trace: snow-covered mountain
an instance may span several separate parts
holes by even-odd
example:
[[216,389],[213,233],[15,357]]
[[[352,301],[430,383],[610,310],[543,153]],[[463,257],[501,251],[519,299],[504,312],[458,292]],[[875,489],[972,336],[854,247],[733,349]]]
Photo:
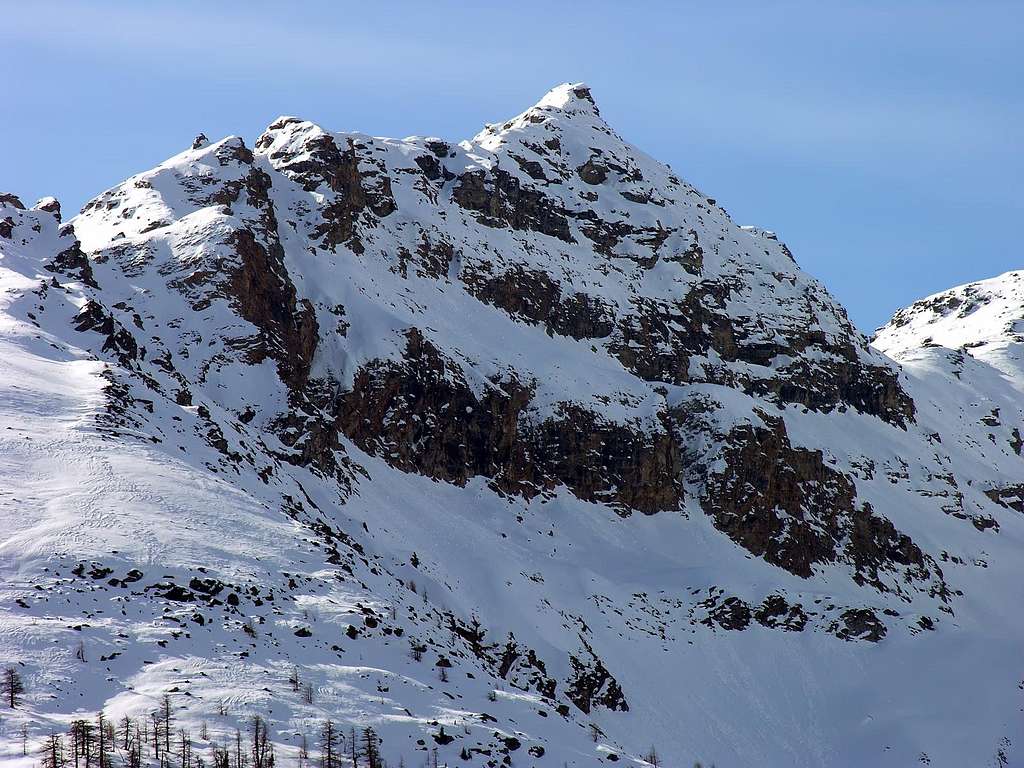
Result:
[[66,224],[53,198],[28,209],[12,195],[0,199],[0,657],[24,682],[23,700],[0,721],[0,761],[35,765],[46,738],[98,713],[130,727],[114,753],[148,735],[143,764],[156,764],[151,713],[170,703],[176,766],[184,730],[194,756],[208,764],[257,714],[265,719],[279,765],[321,759],[320,730],[328,718],[345,734],[372,726],[388,764],[587,766],[615,763],[686,765],[1002,765],[1022,760],[1024,487],[1021,272],[954,290],[903,309],[869,344],[822,285],[802,271],[774,233],[734,224],[722,207],[620,137],[604,122],[586,86],[560,85],[527,111],[458,144],[435,138],[390,139],[327,131],[308,121],[282,116],[255,141],[197,139],[188,150],[98,196]]

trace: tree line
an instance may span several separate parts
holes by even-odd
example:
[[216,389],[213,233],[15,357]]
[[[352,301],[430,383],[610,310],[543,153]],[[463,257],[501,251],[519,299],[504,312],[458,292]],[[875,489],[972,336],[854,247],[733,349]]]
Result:
[[[190,730],[176,726],[176,718],[170,695],[165,693],[161,698],[158,708],[140,719],[125,715],[115,723],[101,709],[94,720],[75,719],[65,733],[52,733],[45,738],[41,751],[43,768],[205,768],[278,768],[268,721],[257,713],[249,717],[246,728],[211,740],[206,722],[200,726],[199,740],[208,744],[212,763],[208,764],[196,748]],[[297,768],[389,768],[381,754],[379,737],[372,726],[358,729],[351,725],[347,731],[328,718],[317,729],[314,749],[310,748],[308,735],[303,734],[298,749]],[[0,697],[7,707],[18,708],[24,688],[20,674],[13,668],[7,668],[0,678]],[[427,760],[427,768],[439,768],[436,748]],[[27,735],[25,731],[22,752],[27,753]],[[403,758],[397,768],[406,768]]]
[[[210,764],[200,755],[189,730],[174,727],[175,719],[168,697],[164,695],[160,708],[146,718],[132,718],[126,715],[115,724],[101,709],[94,721],[79,719],[72,722],[66,734],[50,734],[45,740],[42,751],[43,768],[113,768],[118,765],[133,768],[276,768],[278,763],[268,721],[259,714],[250,716],[245,729],[211,740],[205,723],[200,727],[200,740],[209,744]],[[304,735],[299,745],[297,762],[299,768],[389,768],[380,753],[380,740],[373,727],[350,728],[347,734],[332,720],[326,720],[319,726],[316,743],[317,755],[310,749],[308,737]]]
[[[95,720],[75,719],[66,734],[50,733],[42,747],[43,768],[207,768],[206,760],[195,750],[191,733],[184,728],[175,728],[175,713],[170,694],[164,693],[158,707],[146,717],[132,718],[126,715],[115,723],[100,709]],[[298,749],[296,768],[390,768],[380,752],[380,738],[371,726],[358,730],[352,725],[347,732],[333,720],[327,719],[318,726],[313,751],[306,734],[302,734]],[[198,735],[201,742],[209,743],[213,768],[279,768],[269,733],[269,724],[260,714],[249,716],[246,729],[211,740],[207,724],[202,722]],[[10,708],[17,708],[25,691],[23,680],[15,668],[9,666],[0,677],[0,701]],[[436,747],[427,756],[424,768],[441,768]],[[654,768],[660,768],[660,759],[653,746],[644,761]],[[294,667],[288,681],[294,690],[301,690],[298,669]],[[312,687],[303,688],[304,700],[312,702]],[[27,732],[22,729],[23,753],[27,753]],[[601,731],[592,725],[594,742],[598,740]],[[469,759],[471,755],[463,748],[462,759]],[[400,759],[397,768],[405,768],[405,759]],[[219,715],[228,714],[222,705]]]

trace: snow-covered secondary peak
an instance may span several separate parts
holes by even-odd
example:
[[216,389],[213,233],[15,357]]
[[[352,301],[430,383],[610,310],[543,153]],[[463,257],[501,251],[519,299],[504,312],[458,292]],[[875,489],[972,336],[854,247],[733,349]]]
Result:
[[999,276],[957,287],[926,297],[897,312],[890,321],[876,332],[873,343],[876,347],[893,356],[924,347],[937,346],[966,351],[974,356],[984,356],[996,348],[1024,343],[1024,271],[1011,271]]
[[610,129],[582,84],[563,84],[521,114],[460,143],[435,137],[379,138],[282,116],[254,141],[198,135],[185,151],[95,197],[68,223],[52,200],[31,208],[0,194],[0,445],[0,652],[27,680],[25,703],[0,728],[1,759],[20,759],[19,726],[37,741],[79,717],[129,718],[128,745],[168,694],[175,724],[208,764],[256,713],[267,720],[279,761],[319,752],[322,723],[378,731],[387,762],[482,765],[649,765],[653,745],[665,764],[905,765],[918,760],[969,766],[1018,749],[1020,694],[1018,680],[1023,525],[1021,376],[957,349],[922,345],[894,361],[872,346],[771,231],[736,225],[721,206]]
[[896,312],[887,324],[877,330],[872,339],[872,345],[896,360],[904,361],[931,354],[944,355],[953,351],[955,357],[961,359],[966,355],[1001,371],[1008,382],[1020,386],[1024,381],[1024,271],[1014,270],[995,277],[959,286],[925,297]]

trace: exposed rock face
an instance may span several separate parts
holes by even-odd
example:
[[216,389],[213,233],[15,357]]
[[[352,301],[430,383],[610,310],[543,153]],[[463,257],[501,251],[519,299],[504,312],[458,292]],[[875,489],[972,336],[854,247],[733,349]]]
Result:
[[666,429],[650,435],[642,428],[616,424],[568,402],[564,404],[561,415],[536,421],[528,412],[535,386],[514,380],[493,382],[481,399],[467,385],[457,364],[447,358],[416,329],[409,330],[402,364],[377,361],[357,371],[352,389],[339,398],[337,420],[340,429],[365,451],[384,457],[395,466],[461,485],[477,474],[492,478],[499,489],[531,497],[563,484],[581,499],[613,504],[626,513],[631,509],[647,512],[677,508],[682,499],[679,447]]
[[[50,264],[46,265],[46,269],[75,277],[92,288],[100,287],[95,282],[91,265],[87,257],[82,250],[79,243],[76,239],[71,245],[59,252]],[[68,238],[73,237],[73,227],[67,226],[61,230]],[[59,208],[58,206],[56,218],[59,222]]]
[[275,132],[295,127],[295,139],[284,147],[270,151],[269,156],[276,169],[298,183],[309,192],[323,185],[331,192],[330,199],[321,206],[321,220],[313,231],[314,237],[325,247],[333,249],[346,244],[358,253],[363,247],[357,235],[357,224],[361,221],[373,227],[375,219],[362,216],[367,211],[378,217],[385,217],[394,212],[396,206],[391,190],[390,179],[369,151],[369,147],[353,138],[349,138],[341,149],[334,138],[317,127],[293,118],[282,118],[269,126],[268,131],[255,142],[257,150],[266,150],[273,145]]
[[629,711],[629,706],[618,683],[611,675],[600,660],[595,658],[591,649],[587,647],[583,660],[574,655],[570,657],[572,672],[567,695],[582,712],[589,713],[596,706],[604,707],[612,711]]
[[754,619],[761,625],[772,628],[781,628],[788,631],[802,631],[807,624],[808,618],[800,604],[790,605],[786,599],[779,595],[770,595],[754,613]]
[[848,540],[845,553],[855,568],[854,580],[860,583],[867,583],[882,591],[887,589],[880,577],[883,570],[902,570],[905,582],[916,579],[926,581],[934,576],[933,593],[945,599],[948,592],[943,581],[941,569],[906,535],[897,531],[890,521],[874,514],[870,504],[866,504],[854,513],[848,532]]
[[45,197],[36,202],[34,209],[44,211],[53,215],[58,224],[61,223],[61,207],[59,202],[56,198],[50,197]]
[[744,630],[749,626],[751,619],[750,607],[743,601],[735,597],[728,597],[721,603],[714,606],[705,622],[710,626],[716,624],[726,630]]
[[264,334],[260,344],[250,350],[250,360],[257,363],[268,356],[278,360],[282,377],[290,386],[301,387],[308,377],[318,339],[318,330],[314,307],[307,299],[297,303],[295,289],[284,267],[282,250],[277,243],[270,249],[263,247],[248,230],[238,230],[233,239],[241,263],[230,279],[231,296],[237,301],[239,314],[262,330]]
[[[781,343],[778,339],[766,342],[756,329],[729,314],[729,300],[740,287],[733,279],[697,283],[682,300],[670,303],[641,300],[637,305],[638,312],[621,327],[622,340],[616,351],[623,363],[645,378],[681,384],[689,380],[705,380],[730,386],[741,385],[745,393],[787,404],[794,404],[825,413],[841,406],[850,407],[902,427],[914,419],[914,402],[901,387],[896,372],[884,364],[864,364],[850,338],[832,338],[819,331],[799,332]],[[703,357],[712,349],[723,362],[749,364],[743,372],[718,364],[702,364],[702,374],[689,378],[688,357]],[[768,376],[761,372],[761,366],[775,369]],[[780,366],[773,365],[774,360],[788,361]],[[667,348],[675,355],[666,357]]]
[[479,221],[487,226],[506,227],[516,230],[529,230],[545,234],[572,243],[568,221],[555,202],[538,191],[522,187],[519,180],[500,168],[495,168],[489,174],[482,170],[469,171],[462,175],[452,193],[454,201],[463,208],[480,214]]
[[585,293],[574,293],[564,296],[561,286],[542,270],[527,270],[517,266],[502,274],[496,275],[486,272],[476,274],[464,272],[463,278],[469,291],[481,301],[499,307],[515,317],[544,326],[549,334],[557,334],[579,339],[605,338],[613,332],[613,309],[597,298]]
[[509,638],[502,648],[498,658],[497,673],[502,680],[507,680],[515,687],[528,691],[532,690],[546,697],[553,699],[556,695],[558,682],[549,675],[545,662],[538,657],[535,650],[531,648],[524,648],[516,642],[514,635],[510,633]]
[[825,465],[819,452],[795,449],[790,445],[781,420],[771,420],[766,427],[741,426],[731,431],[725,438],[725,471],[709,479],[701,502],[712,514],[717,527],[751,552],[800,576],[810,577],[813,563],[834,560],[842,522],[854,514],[855,488],[849,479]]
[[644,380],[683,385],[690,380],[689,365],[690,355],[677,330],[685,318],[664,303],[645,299],[637,299],[634,303],[637,312],[622,319],[608,348],[625,367]]
[[[792,447],[782,420],[760,413],[764,426],[745,424],[734,427],[721,437],[720,471],[709,473],[703,487],[700,504],[711,514],[716,527],[752,553],[801,577],[810,578],[815,565],[845,560],[852,565],[856,582],[869,584],[882,591],[900,588],[899,583],[917,581],[930,585],[932,592],[943,597],[946,592],[941,570],[908,536],[898,532],[890,521],[874,514],[870,504],[857,505],[856,485],[850,477],[827,465],[821,452]],[[887,587],[881,574],[888,571],[901,575]]]
[[602,184],[608,177],[608,169],[599,163],[595,162],[595,158],[590,158],[583,164],[577,167],[576,171],[580,178],[588,184],[593,185]]
[[529,401],[531,391],[514,380],[494,389],[480,402],[462,378],[458,365],[447,359],[416,328],[406,332],[406,347],[402,362],[376,361],[356,372],[351,390],[339,398],[337,420],[340,429],[367,452],[390,457],[392,464],[409,471],[418,471],[438,479],[460,483],[472,476],[491,472],[494,465],[506,466],[510,463],[517,440],[519,414]]
[[1024,484],[1019,484],[1015,485],[1010,485],[999,488],[989,489],[985,491],[986,496],[1000,506],[1020,512],[1024,513]]
[[10,206],[18,210],[25,210],[25,207],[19,197],[13,194],[7,193],[0,193],[0,204]]
[[121,364],[126,367],[131,367],[139,355],[138,345],[132,334],[105,311],[103,307],[94,301],[88,301],[83,307],[76,318],[75,329],[79,331],[91,331],[101,334],[104,338],[101,350],[115,355]]
[[833,624],[829,629],[838,637],[845,640],[851,640],[862,639],[871,642],[878,642],[885,636],[887,631],[885,626],[870,609],[850,609],[842,614],[839,621]]
[[[912,399],[901,389],[896,373],[886,366],[864,366],[854,358],[835,362],[823,362],[800,359],[781,369],[779,379],[754,381],[746,387],[750,393],[759,396],[773,396],[785,403],[801,405],[812,410],[828,412],[841,405],[850,406],[861,412],[874,415],[897,426],[904,426],[914,418],[914,405]],[[797,346],[796,350],[775,350],[775,354],[782,355],[796,351],[813,359],[813,352],[835,353],[834,349],[815,347],[809,344],[805,347]],[[839,354],[853,355],[852,350],[839,349]]]

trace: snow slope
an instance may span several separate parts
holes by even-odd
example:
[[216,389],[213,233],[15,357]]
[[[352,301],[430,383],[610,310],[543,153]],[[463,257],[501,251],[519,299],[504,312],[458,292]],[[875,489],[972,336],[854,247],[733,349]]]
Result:
[[298,118],[278,118],[250,149],[239,137],[205,141],[97,197],[66,225],[52,199],[29,209],[0,196],[0,413],[0,657],[23,671],[25,705],[0,719],[0,760],[23,765],[21,725],[35,748],[78,716],[147,718],[166,693],[204,761],[256,712],[268,718],[278,757],[290,763],[324,719],[378,730],[388,763],[422,764],[434,747],[449,765],[641,765],[653,745],[666,765],[999,765],[1021,760],[1021,548],[1024,520],[1018,327],[1024,316],[1014,274],[940,295],[903,311],[868,344],[821,285],[800,270],[774,233],[735,225],[721,207],[608,128],[585,85],[559,85],[528,111],[458,144],[431,138],[388,139],[328,131]]

